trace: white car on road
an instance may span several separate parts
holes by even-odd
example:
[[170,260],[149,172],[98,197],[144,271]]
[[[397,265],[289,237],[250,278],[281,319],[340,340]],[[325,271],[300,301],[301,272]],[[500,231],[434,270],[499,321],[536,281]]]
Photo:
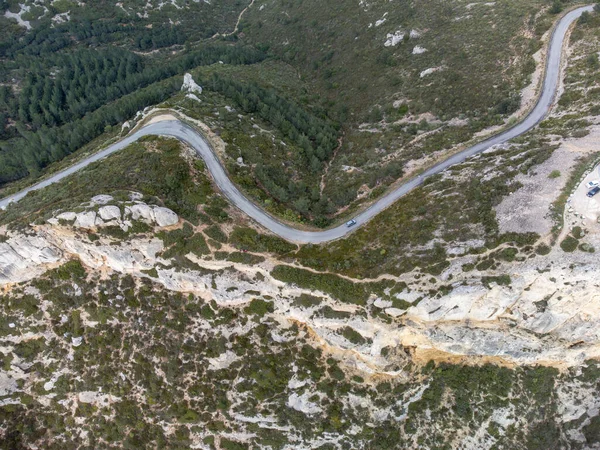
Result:
[[600,182],[596,181],[590,181],[586,184],[586,188],[589,189],[591,189],[600,185]]

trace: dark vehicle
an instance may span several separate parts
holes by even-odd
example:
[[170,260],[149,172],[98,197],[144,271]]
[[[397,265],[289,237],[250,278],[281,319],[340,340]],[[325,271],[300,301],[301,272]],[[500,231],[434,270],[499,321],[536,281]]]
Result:
[[600,186],[597,186],[595,187],[587,193],[587,196],[591,198],[591,197],[595,196],[599,191],[600,193]]

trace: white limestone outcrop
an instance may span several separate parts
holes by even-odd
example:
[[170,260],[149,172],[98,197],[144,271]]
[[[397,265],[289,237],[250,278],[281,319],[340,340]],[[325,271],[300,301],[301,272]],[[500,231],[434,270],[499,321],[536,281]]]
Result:
[[98,212],[103,221],[104,220],[107,221],[115,219],[120,220],[121,218],[121,211],[119,207],[114,205],[110,205],[108,206],[104,206],[100,208],[99,208]]
[[0,244],[0,285],[19,282],[29,280],[39,275],[45,271],[45,267],[56,263],[63,258],[62,252],[55,246],[49,243],[43,235],[29,236],[25,236],[19,234]]
[[125,232],[132,226],[132,221],[142,221],[147,224],[162,227],[167,227],[175,225],[180,221],[177,214],[168,208],[152,205],[148,205],[139,200],[143,197],[138,193],[131,193],[131,202],[116,202],[111,195],[98,195],[94,197],[87,203],[79,206],[87,210],[79,212],[68,211],[62,212],[47,221],[51,224],[56,225],[62,221],[73,222],[73,227],[92,230],[104,226],[120,226]]
[[76,215],[74,226],[79,228],[83,228],[90,229],[95,228],[97,223],[96,220],[96,211],[86,211]]
[[159,227],[166,227],[171,226],[177,224],[179,220],[178,216],[174,212],[167,208],[155,206],[153,210],[154,216],[156,222]]
[[202,87],[197,84],[190,73],[185,73],[184,78],[183,84],[181,90],[188,93],[193,94],[195,93],[200,94],[202,93]]
[[140,203],[125,207],[125,212],[124,216],[127,217],[131,216],[132,220],[141,220],[148,223],[151,223],[155,221],[154,212],[153,208],[148,205]]
[[[459,268],[473,256],[458,256],[442,278],[452,273],[451,290],[443,295],[431,291],[427,285],[419,289],[409,273],[400,278],[410,286],[394,296],[411,305],[406,309],[397,308],[393,301],[372,296],[368,303],[394,319],[389,323],[371,315],[356,314],[360,308],[337,301],[320,292],[316,293],[333,309],[350,313],[347,317],[329,318],[315,313],[315,308],[299,307],[292,300],[300,294],[312,291],[277,281],[269,276],[273,261],[250,266],[223,261],[201,259],[191,254],[186,256],[201,268],[197,270],[181,268],[159,257],[164,248],[163,242],[152,233],[115,241],[99,232],[99,238],[92,242],[84,229],[98,225],[98,221],[106,224],[142,220],[159,227],[176,225],[179,220],[176,214],[165,208],[145,204],[137,200],[126,205],[104,205],[96,211],[65,212],[25,233],[9,233],[7,241],[0,243],[0,287],[8,288],[11,284],[30,280],[74,257],[91,270],[104,273],[112,271],[142,277],[151,277],[168,290],[193,293],[222,305],[232,306],[247,304],[259,292],[274,299],[274,318],[281,323],[303,323],[330,350],[348,352],[356,367],[362,370],[384,373],[390,361],[380,353],[385,346],[411,349],[411,356],[417,359],[458,357],[481,358],[519,364],[541,363],[562,366],[576,365],[587,359],[600,356],[600,270],[595,253],[581,252],[565,253],[557,246],[550,254],[504,264],[495,270],[484,273],[463,271]],[[361,344],[351,343],[339,333],[346,327],[351,327],[365,339]],[[482,283],[482,275],[510,275],[510,284]],[[600,233],[589,232],[586,237],[595,248],[600,248]]]

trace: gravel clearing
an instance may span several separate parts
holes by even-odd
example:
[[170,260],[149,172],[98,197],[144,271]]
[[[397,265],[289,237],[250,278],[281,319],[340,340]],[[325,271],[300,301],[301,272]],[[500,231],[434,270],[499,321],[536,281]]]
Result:
[[579,219],[579,223],[590,230],[596,232],[600,231],[600,227],[598,224],[598,219],[600,216],[600,192],[593,197],[587,197],[588,190],[587,183],[593,181],[600,182],[600,165],[594,168],[583,180],[576,189],[567,206],[567,216],[572,216],[576,219]]
[[[519,174],[514,180],[524,184],[521,188],[504,199],[496,208],[497,219],[501,233],[514,232],[524,233],[533,232],[544,235],[550,232],[552,227],[552,221],[548,216],[550,204],[555,200],[566,182],[568,174],[575,162],[577,155],[561,147],[544,163],[534,168],[535,176]],[[553,179],[549,178],[550,173],[560,167],[561,176]]]
[[[501,233],[512,232],[535,232],[543,236],[550,232],[553,224],[548,216],[550,206],[556,199],[567,182],[570,172],[579,157],[584,156],[597,150],[597,144],[600,139],[600,126],[593,126],[589,135],[583,138],[565,140],[547,161],[533,169],[534,175],[526,175],[520,174],[514,179],[523,184],[521,188],[506,198],[495,208]],[[554,179],[549,178],[550,173],[555,170],[559,170],[561,175]]]

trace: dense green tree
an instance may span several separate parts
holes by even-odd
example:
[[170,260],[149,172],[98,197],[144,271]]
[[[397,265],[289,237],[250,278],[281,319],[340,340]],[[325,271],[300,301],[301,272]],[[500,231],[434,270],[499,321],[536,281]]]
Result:
[[[5,85],[0,91],[0,122],[2,129],[0,136],[0,184],[38,173],[40,169],[63,158],[100,135],[106,128],[124,121],[145,107],[165,100],[179,89],[181,81],[172,77],[197,66],[212,64],[219,61],[230,64],[251,64],[264,59],[265,55],[254,48],[225,45],[220,44],[204,47],[175,58],[168,64],[150,64],[144,57],[120,48],[101,50],[82,49],[67,53],[60,52],[38,60],[25,59],[22,63],[27,69],[23,76],[20,92],[16,95]],[[14,127],[6,127],[9,121],[16,122]]]

